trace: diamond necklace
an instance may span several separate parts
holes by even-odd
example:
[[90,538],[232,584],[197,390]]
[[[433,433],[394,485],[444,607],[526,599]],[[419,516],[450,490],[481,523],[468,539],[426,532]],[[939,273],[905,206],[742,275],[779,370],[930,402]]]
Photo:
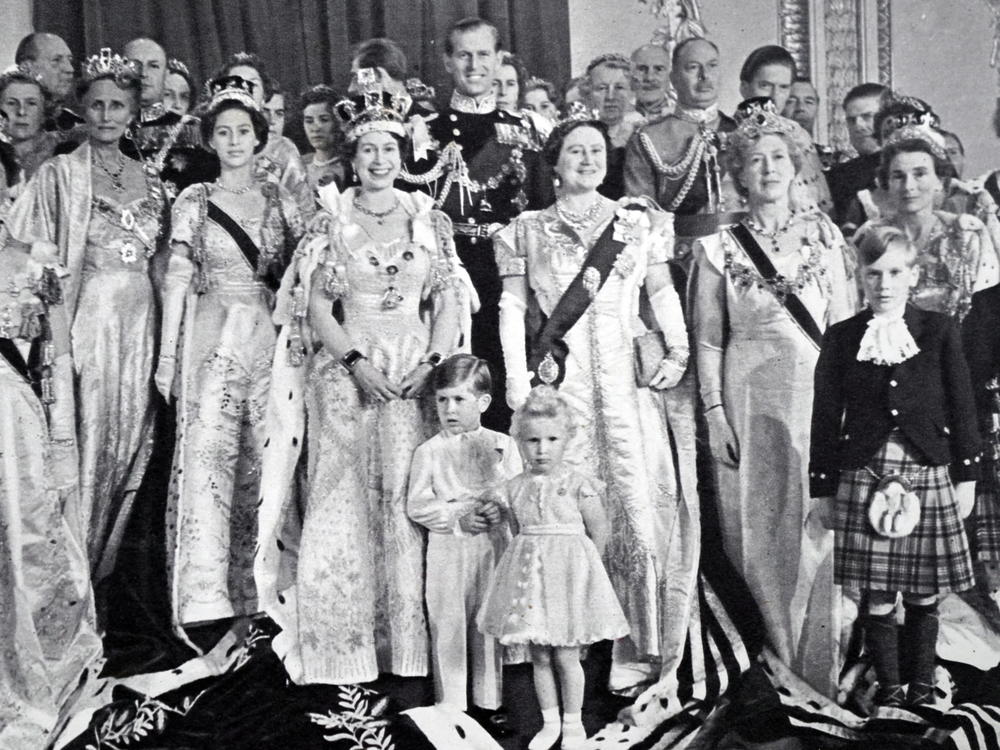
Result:
[[754,232],[771,241],[774,253],[780,253],[779,238],[788,232],[791,227],[794,218],[794,214],[790,213],[788,218],[783,225],[772,231],[767,230],[759,224],[748,214],[743,220],[746,226]]
[[230,187],[222,183],[218,177],[215,181],[215,185],[220,189],[235,195],[242,195],[247,193],[253,189],[255,185],[254,180],[244,186],[237,188]]
[[360,196],[353,198],[352,206],[361,213],[374,219],[378,225],[382,225],[387,217],[391,214],[396,211],[400,204],[398,196],[396,196],[394,202],[387,210],[379,212],[371,209],[361,203]]
[[126,165],[124,154],[120,151],[117,152],[117,171],[112,171],[105,162],[102,153],[95,148],[92,152],[94,164],[107,175],[111,183],[112,190],[118,193],[122,193],[126,190],[122,177]]
[[563,199],[557,199],[555,205],[556,213],[563,222],[576,229],[588,226],[594,222],[600,212],[602,204],[602,196],[598,193],[595,200],[587,209],[582,212],[576,213],[570,211],[566,208]]

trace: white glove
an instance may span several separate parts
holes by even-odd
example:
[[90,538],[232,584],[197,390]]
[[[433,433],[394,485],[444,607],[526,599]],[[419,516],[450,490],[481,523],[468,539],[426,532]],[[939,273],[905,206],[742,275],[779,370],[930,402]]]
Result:
[[192,262],[184,256],[174,253],[170,258],[164,281],[163,300],[163,315],[161,333],[161,345],[159,359],[154,377],[155,386],[165,400],[169,400],[174,386],[179,333],[184,312],[185,298],[193,276],[194,268]]
[[649,298],[650,307],[658,326],[663,333],[668,352],[650,386],[655,389],[664,389],[676,386],[686,372],[689,356],[689,348],[688,335],[678,294],[672,285],[668,283]]
[[508,291],[503,291],[499,304],[499,331],[506,372],[506,402],[511,409],[517,409],[524,403],[531,388],[531,374],[527,369],[525,315],[527,310],[525,302],[516,295]]

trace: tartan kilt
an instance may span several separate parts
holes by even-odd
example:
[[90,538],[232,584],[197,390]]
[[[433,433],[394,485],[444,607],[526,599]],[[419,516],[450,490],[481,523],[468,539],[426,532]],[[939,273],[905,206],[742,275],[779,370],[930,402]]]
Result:
[[[930,466],[919,462],[915,451],[900,431],[894,430],[866,468],[842,471],[835,504],[835,580],[837,584],[855,586],[863,590],[876,590],[921,595],[963,591],[974,587],[974,576],[969,547],[947,466]],[[891,538],[881,536],[870,526],[867,507],[878,482],[869,469],[880,478],[892,472],[906,476],[921,502],[921,517],[915,529],[907,537]]]
[[965,522],[974,559],[984,562],[1000,561],[1000,485],[994,476],[984,476],[995,471],[992,462],[983,465],[984,478],[977,483],[976,501],[972,512]]

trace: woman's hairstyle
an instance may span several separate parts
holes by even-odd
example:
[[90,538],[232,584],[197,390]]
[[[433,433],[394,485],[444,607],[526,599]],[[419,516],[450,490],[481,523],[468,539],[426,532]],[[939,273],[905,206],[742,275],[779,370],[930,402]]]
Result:
[[432,385],[435,392],[442,389],[454,387],[468,382],[476,395],[490,395],[492,391],[492,377],[489,364],[484,360],[471,354],[459,353],[446,358],[434,369]]
[[324,84],[319,84],[306,89],[300,94],[299,101],[299,107],[303,112],[307,106],[314,104],[326,104],[332,116],[337,103],[341,98],[333,88]]
[[549,167],[554,167],[557,163],[566,137],[577,128],[588,127],[595,129],[601,134],[605,143],[606,151],[609,155],[612,148],[607,126],[601,121],[596,119],[565,119],[558,122],[548,137],[543,148],[543,158]]
[[102,48],[98,55],[94,55],[85,60],[81,67],[81,75],[76,87],[76,98],[81,101],[85,98],[94,82],[101,80],[112,80],[122,90],[131,94],[134,100],[135,110],[140,107],[142,86],[141,75],[135,63],[111,52],[111,48]]
[[559,94],[554,84],[547,80],[537,77],[531,77],[525,81],[522,91],[522,100],[527,93],[537,90],[544,90],[548,98],[557,109],[561,109],[561,103],[559,98]]
[[500,51],[499,62],[498,68],[501,66],[509,66],[514,69],[518,87],[518,100],[517,105],[520,106],[523,101],[523,97],[528,77],[527,69],[523,62],[519,57],[512,53],[507,51]]
[[520,440],[526,423],[534,419],[558,419],[564,421],[567,436],[571,436],[575,431],[576,427],[573,410],[566,398],[550,385],[539,385],[530,391],[524,404],[514,412],[510,434],[516,440]]
[[266,118],[251,96],[251,83],[238,76],[224,76],[210,80],[206,85],[211,97],[201,108],[199,112],[200,122],[199,126],[203,144],[208,148],[218,117],[224,111],[236,109],[246,112],[249,116],[256,136],[259,142],[253,153],[260,153],[268,143],[269,125]]
[[860,228],[853,238],[853,242],[857,250],[859,264],[863,267],[872,265],[876,262],[893,246],[902,246],[906,249],[908,256],[907,266],[911,267],[916,264],[919,256],[918,249],[902,230],[884,221],[879,220],[866,223]]
[[773,112],[773,102],[765,98],[756,97],[739,104],[740,119],[737,129],[730,135],[724,156],[728,173],[733,175],[735,188],[742,197],[746,197],[747,191],[739,178],[745,167],[750,152],[759,140],[766,135],[777,135],[786,145],[796,173],[800,171],[804,162],[804,155],[794,135],[796,123]]
[[791,72],[793,80],[797,73],[796,64],[790,52],[786,48],[776,45],[768,45],[754,49],[746,59],[740,71],[740,82],[750,83],[758,71],[765,66],[778,64],[787,67]]
[[930,141],[928,137],[921,135],[905,135],[909,136],[897,139],[891,138],[882,149],[877,174],[880,186],[884,189],[888,188],[891,163],[896,156],[905,153],[925,153],[930,157],[933,163],[935,173],[939,179],[945,180],[956,176],[955,168],[940,147]]
[[194,103],[194,99],[197,95],[198,91],[195,81],[187,65],[181,60],[174,58],[169,58],[166,65],[167,74],[174,74],[179,75],[185,79],[189,87],[192,107]]
[[14,66],[4,71],[0,76],[0,98],[5,96],[7,87],[14,83],[22,83],[37,86],[44,103],[48,103],[51,97],[42,84],[38,77],[29,72],[27,69],[21,66]]
[[381,37],[369,39],[358,44],[353,53],[352,57],[358,69],[371,68],[382,68],[391,79],[401,83],[406,79],[408,70],[408,62],[404,51],[396,42],[391,39]]
[[261,79],[263,87],[263,101],[268,101],[275,91],[270,87],[274,80],[268,74],[259,56],[254,53],[242,51],[231,55],[219,70],[214,78],[222,78],[230,75],[232,68],[240,66],[250,67],[257,71]]

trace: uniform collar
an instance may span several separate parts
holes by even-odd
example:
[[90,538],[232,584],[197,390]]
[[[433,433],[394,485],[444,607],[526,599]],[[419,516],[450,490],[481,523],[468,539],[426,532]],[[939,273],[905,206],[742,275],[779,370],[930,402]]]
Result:
[[718,103],[714,103],[706,108],[692,108],[681,106],[679,103],[675,108],[673,114],[680,119],[698,124],[707,125],[715,121],[720,116]]
[[166,114],[166,109],[162,102],[155,102],[155,103],[141,108],[140,115],[140,122],[144,123],[159,119]]
[[452,94],[449,107],[458,112],[469,114],[488,114],[496,111],[496,101],[494,95],[490,94],[478,102],[472,97],[460,93],[456,89]]

